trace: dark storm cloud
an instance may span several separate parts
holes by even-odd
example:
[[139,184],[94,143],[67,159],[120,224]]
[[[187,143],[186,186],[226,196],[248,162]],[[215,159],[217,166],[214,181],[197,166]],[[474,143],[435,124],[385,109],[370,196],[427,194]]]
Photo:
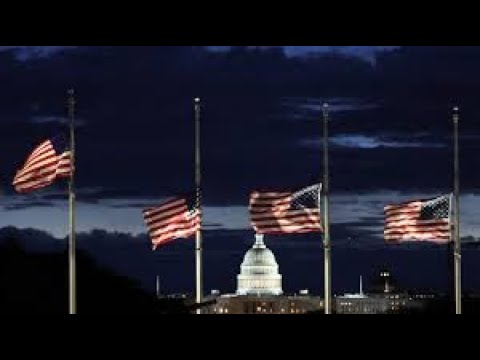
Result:
[[[357,56],[373,62],[375,61],[375,55],[379,52],[388,51],[399,47],[397,46],[282,46],[286,54],[290,56],[313,56],[324,53],[348,54]],[[232,46],[210,46],[209,48],[214,51],[228,51]],[[275,48],[272,46],[251,46],[248,48],[263,48],[261,49]]]
[[296,97],[287,97],[280,100],[285,112],[291,119],[308,119],[312,120],[318,117],[319,113],[323,110],[324,104],[328,104],[328,112],[332,114],[347,112],[374,109],[380,108],[380,104],[368,102],[368,99],[356,98],[330,98],[326,97],[322,98]]
[[33,123],[39,124],[48,123],[52,123],[67,124],[69,123],[69,119],[67,117],[49,116],[34,116],[29,120]]
[[[92,204],[105,199],[112,200],[122,200],[126,198],[134,199],[139,197],[136,192],[120,191],[114,188],[88,187],[82,187],[76,190],[77,201]],[[64,190],[60,190],[58,186],[55,190],[51,189],[38,191],[33,198],[24,197],[24,202],[33,201],[36,199],[51,200],[68,200],[68,192]],[[112,207],[120,208],[135,207],[139,206],[141,204],[133,204],[128,203],[124,204],[113,204]]]
[[126,204],[114,204],[110,205],[110,207],[118,209],[125,209],[134,208],[143,209],[149,206],[151,206],[151,203],[128,203]]
[[55,206],[55,204],[51,202],[42,201],[34,200],[30,200],[32,201],[27,201],[20,203],[15,203],[2,206],[4,210],[8,211],[12,211],[21,210],[33,207],[51,207]]
[[[110,207],[115,208],[136,208],[151,203],[151,200],[141,204],[139,203],[131,203],[132,200],[122,204],[120,200],[128,199],[129,198],[135,200],[135,193],[131,192],[122,192],[115,189],[91,188],[83,187],[76,190],[77,202],[88,204],[97,204],[103,200],[119,201],[121,203],[106,204]],[[56,201],[68,201],[68,192],[66,188],[66,183],[57,183],[56,186],[40,190],[27,196],[23,195],[16,195],[13,199],[7,201],[13,201],[13,204],[7,208],[6,206],[4,210],[10,210],[24,208],[35,207],[48,204],[52,204]],[[22,203],[17,204],[20,200]],[[8,197],[11,199],[12,195]]]
[[12,53],[18,60],[22,61],[26,61],[32,58],[45,57],[51,56],[51,55],[68,49],[77,48],[74,46],[0,46],[0,51],[6,51]]
[[223,224],[217,223],[205,223],[207,224],[203,225],[205,229],[210,230],[221,229],[223,226]]
[[[66,117],[53,116],[43,115],[44,116],[38,115],[40,116],[33,116],[30,120],[31,123],[37,124],[56,123],[62,125],[68,125],[70,121],[70,119]],[[75,118],[75,123],[76,127],[84,126],[86,123],[84,119]]]
[[[398,139],[398,137],[393,138],[389,136],[380,136],[376,137],[372,136],[367,136],[359,134],[338,134],[330,137],[329,141],[333,147],[361,148],[365,149],[386,148],[430,148],[447,147],[446,143],[421,141],[422,139],[415,139],[410,136],[403,139]],[[302,146],[318,149],[323,149],[323,139],[319,138],[313,139],[303,139],[298,143]]]
[[[303,100],[285,109],[284,99],[304,99],[316,106],[324,99],[350,99],[345,104],[358,104],[332,113],[331,129],[332,139],[348,139],[349,146],[333,146],[331,150],[332,190],[417,189],[448,188],[451,176],[449,132],[451,123],[449,111],[452,101],[462,99],[462,135],[478,136],[478,110],[472,104],[480,90],[480,74],[471,58],[480,60],[480,52],[477,48],[409,47],[378,55],[376,65],[345,54],[323,54],[306,58],[288,58],[281,49],[250,50],[236,47],[231,52],[213,53],[198,47],[82,47],[19,63],[11,52],[0,53],[0,92],[2,99],[0,118],[9,120],[0,124],[2,150],[6,155],[1,167],[8,178],[40,140],[66,128],[57,122],[31,124],[25,120],[46,116],[63,118],[65,106],[65,89],[74,86],[77,94],[77,110],[79,118],[88,118],[88,124],[77,131],[77,185],[79,189],[100,187],[110,190],[78,196],[79,201],[93,201],[97,199],[134,197],[159,198],[188,191],[193,187],[193,129],[192,98],[200,95],[204,104],[202,115],[202,141],[204,198],[207,204],[247,204],[250,189],[297,186],[318,181],[321,176],[321,148],[299,146],[299,142],[321,136],[321,113],[319,108],[300,108]],[[478,175],[474,163],[478,149],[476,140],[462,143],[462,188],[478,187]],[[368,141],[376,141],[390,146],[368,146]],[[297,106],[297,119],[292,119],[292,106]],[[428,133],[423,139],[410,136],[419,133]]]

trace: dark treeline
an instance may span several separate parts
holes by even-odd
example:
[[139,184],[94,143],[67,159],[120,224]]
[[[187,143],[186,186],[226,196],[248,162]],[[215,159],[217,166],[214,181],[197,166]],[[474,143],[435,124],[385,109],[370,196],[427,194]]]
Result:
[[[30,252],[21,245],[20,232],[11,230],[3,231],[0,243],[0,315],[33,314],[54,314],[63,315],[68,313],[68,264],[66,251]],[[126,277],[116,274],[109,269],[101,266],[84,250],[78,250],[77,255],[77,287],[78,295],[77,309],[79,314],[101,314],[106,315],[176,313],[186,313],[189,309],[180,301],[175,299],[159,301],[151,294],[139,288],[136,282]]]

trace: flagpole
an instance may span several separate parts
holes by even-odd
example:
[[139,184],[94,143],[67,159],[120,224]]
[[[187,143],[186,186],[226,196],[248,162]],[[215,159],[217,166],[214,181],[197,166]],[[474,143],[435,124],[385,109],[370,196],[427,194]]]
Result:
[[[454,264],[454,242],[450,240],[447,244],[447,258],[448,280],[448,287],[449,291],[448,291],[447,295],[449,302],[453,303],[455,298],[455,287]],[[454,197],[453,192],[450,194],[449,213],[450,229],[451,239],[455,239],[454,230],[455,229],[454,222],[453,210],[454,208]]]
[[324,219],[324,234],[323,238],[324,256],[324,298],[325,304],[324,308],[325,314],[332,314],[331,287],[331,249],[330,238],[329,215],[329,173],[328,140],[328,124],[329,118],[328,109],[328,105],[326,102],[323,106],[323,151],[324,159],[323,163],[324,167],[323,176],[323,189],[324,207],[323,211]]
[[[201,212],[201,167],[200,144],[200,116],[201,104],[199,98],[194,98],[195,120],[195,173],[196,195],[196,210]],[[201,231],[202,225],[196,232],[196,302],[198,306],[202,301],[203,276],[202,251],[202,235]],[[201,314],[201,309],[197,307],[196,313]]]
[[456,314],[462,314],[462,300],[461,296],[462,292],[461,287],[461,244],[459,226],[460,228],[459,215],[459,149],[458,134],[459,112],[459,108],[454,106],[453,111],[454,137],[454,265],[455,287],[455,302]]
[[71,169],[72,169],[69,181],[69,244],[68,248],[69,258],[69,314],[77,314],[76,289],[76,265],[75,222],[75,194],[74,187],[75,161],[74,113],[75,107],[74,90],[70,89],[68,92],[68,113],[70,128],[70,143],[71,165]]
[[156,296],[158,300],[160,297],[160,282],[159,275],[157,275],[156,278]]

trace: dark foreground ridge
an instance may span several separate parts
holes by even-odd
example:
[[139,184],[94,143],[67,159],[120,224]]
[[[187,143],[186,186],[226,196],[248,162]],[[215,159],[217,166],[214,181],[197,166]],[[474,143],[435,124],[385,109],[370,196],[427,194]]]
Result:
[[[8,238],[2,238],[0,245],[0,315],[51,314],[63,315],[68,314],[68,263],[67,252],[57,252],[41,253],[27,252],[20,244],[20,240],[12,233]],[[174,313],[188,312],[187,307],[180,301],[173,299],[161,301],[139,287],[136,282],[126,277],[117,275],[96,263],[89,254],[82,250],[77,250],[77,272],[78,314],[99,314],[106,315]]]

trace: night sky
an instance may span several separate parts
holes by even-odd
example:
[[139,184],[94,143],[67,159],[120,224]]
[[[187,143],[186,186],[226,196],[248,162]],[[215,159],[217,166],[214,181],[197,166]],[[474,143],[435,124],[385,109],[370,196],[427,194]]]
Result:
[[[368,276],[381,265],[388,265],[405,286],[444,289],[447,285],[447,248],[428,244],[386,245],[383,240],[383,208],[384,204],[450,193],[453,185],[451,108],[460,105],[461,236],[472,240],[480,238],[480,173],[477,162],[480,145],[480,111],[477,103],[480,92],[480,47],[391,46],[177,47],[0,47],[0,181],[0,227],[30,228],[47,232],[28,234],[25,246],[40,252],[66,245],[68,203],[64,181],[30,195],[15,195],[10,182],[30,151],[44,139],[66,130],[65,117],[66,89],[75,87],[77,103],[77,229],[80,233],[78,245],[89,250],[102,264],[138,280],[150,290],[158,273],[165,291],[194,291],[194,239],[181,240],[152,252],[140,209],[194,188],[194,144],[193,97],[202,98],[202,139],[205,240],[205,293],[214,288],[232,293],[243,254],[254,243],[247,210],[249,191],[259,188],[297,188],[319,182],[322,177],[321,103],[328,101],[331,111],[330,137],[333,286],[335,291],[355,291],[359,275]],[[321,234],[267,237],[266,241],[277,257],[287,292],[307,288],[321,293],[323,272]],[[470,247],[464,254],[464,280],[467,288],[479,289],[480,254]]]

